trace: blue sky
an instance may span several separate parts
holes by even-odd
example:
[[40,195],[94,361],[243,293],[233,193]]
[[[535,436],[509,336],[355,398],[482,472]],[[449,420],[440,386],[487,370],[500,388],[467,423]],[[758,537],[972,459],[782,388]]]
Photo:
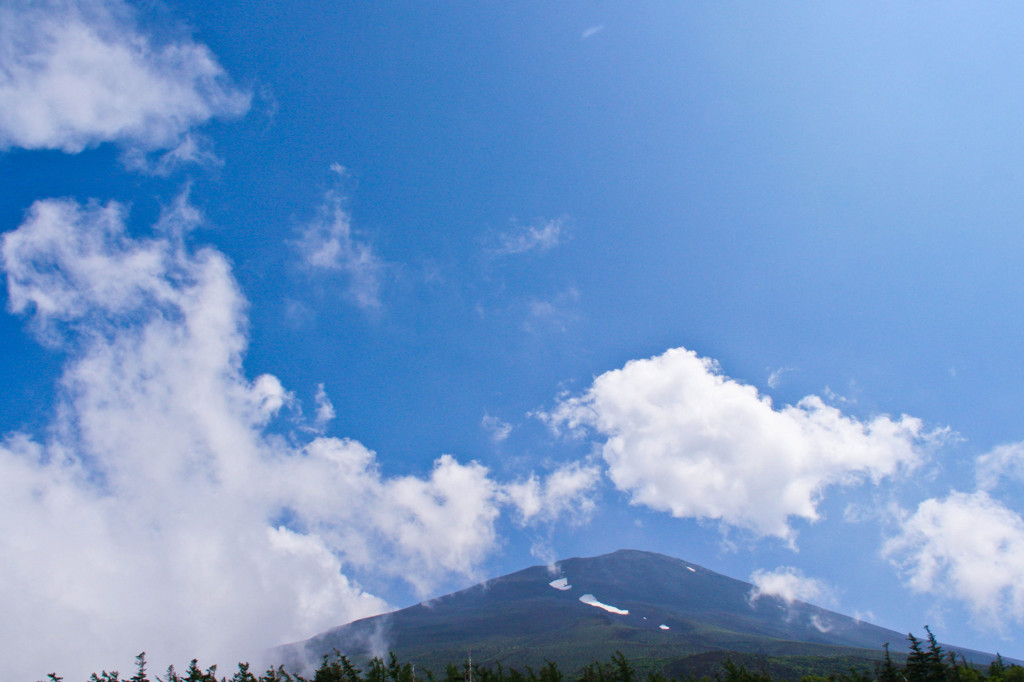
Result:
[[929,624],[942,640],[1024,658],[1024,472],[1021,227],[1022,12],[1017,5],[828,3],[225,3],[3,0],[0,4],[0,213],[5,313],[0,317],[5,390],[0,396],[0,608],[10,616],[0,628],[20,678],[124,667],[144,648],[156,663],[256,659],[264,648],[537,563],[630,547],[658,551],[904,632]]

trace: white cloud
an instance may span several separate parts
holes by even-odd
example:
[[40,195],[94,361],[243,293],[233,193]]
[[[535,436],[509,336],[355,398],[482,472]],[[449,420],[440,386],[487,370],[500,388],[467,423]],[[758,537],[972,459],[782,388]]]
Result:
[[[149,650],[154,666],[194,658],[226,664],[258,655],[261,650],[388,607],[345,575],[358,568],[405,578],[421,590],[452,574],[474,575],[475,567],[499,543],[493,526],[506,497],[482,466],[441,456],[426,477],[385,477],[374,453],[357,442],[326,437],[304,443],[266,433],[266,425],[294,398],[272,374],[248,380],[241,365],[246,341],[245,301],[222,254],[210,248],[189,249],[183,234],[198,216],[183,200],[174,206],[149,239],[128,236],[123,207],[47,199],[36,203],[19,229],[5,235],[0,246],[12,311],[29,314],[39,334],[70,354],[60,382],[60,402],[45,440],[21,433],[7,434],[0,446],[0,556],[0,636],[13,654],[4,661],[12,678],[36,679],[55,669],[71,679]],[[326,396],[318,405],[319,417],[326,417]]]
[[116,142],[145,151],[178,147],[187,140],[186,132],[216,116],[238,116],[248,110],[250,97],[233,86],[210,51],[203,45],[186,40],[159,45],[139,30],[130,7],[119,0],[49,0],[5,0],[0,6],[0,149],[16,147],[74,152],[104,142]]
[[[369,245],[358,240],[353,234],[350,216],[344,208],[342,199],[335,190],[327,191],[315,218],[304,227],[298,245],[300,251],[308,266],[313,269],[340,272],[348,278],[348,293],[353,302],[366,311],[381,308],[380,291],[385,265],[374,253]],[[335,163],[331,170],[340,174],[345,170]]]
[[768,386],[773,389],[778,388],[782,381],[782,375],[794,369],[790,367],[781,367],[770,371],[767,381]]
[[797,404],[777,409],[754,388],[723,376],[713,361],[679,347],[651,359],[630,361],[624,368],[600,375],[582,396],[563,398],[551,413],[542,415],[555,430],[565,426],[581,436],[588,428],[605,439],[601,451],[615,486],[632,494],[632,501],[682,517],[716,519],[763,534],[793,540],[790,517],[818,520],[817,506],[827,486],[852,484],[867,479],[875,481],[917,464],[922,458],[921,445],[935,434],[925,434],[920,420],[905,415],[896,421],[885,415],[863,422],[845,415],[816,396],[807,396]]
[[809,621],[811,625],[821,633],[828,633],[835,627],[828,619],[823,617],[821,614],[816,613],[811,615]]
[[566,516],[578,523],[588,520],[596,507],[592,494],[600,479],[600,470],[595,466],[572,463],[554,470],[542,481],[535,475],[517,483],[507,484],[503,489],[518,511],[521,523],[525,525],[540,522],[552,523]]
[[513,429],[512,425],[504,421],[497,417],[485,413],[481,421],[481,428],[488,433],[492,441],[497,442],[501,442],[507,439],[510,435]]
[[174,266],[169,240],[130,241],[124,233],[124,208],[115,202],[104,206],[93,202],[85,207],[66,201],[43,201],[33,204],[22,228],[3,237],[2,251],[8,282],[9,307],[17,314],[31,310],[35,327],[51,341],[59,323],[73,321],[111,321],[132,314],[144,301],[158,307],[165,304],[176,294],[166,274]]
[[822,581],[805,576],[802,571],[794,567],[784,566],[771,571],[760,569],[754,572],[749,578],[753,586],[749,596],[751,604],[764,597],[773,597],[779,599],[789,606],[798,601],[811,602],[829,597],[830,591]]
[[855,610],[853,614],[853,619],[859,623],[863,622],[870,623],[875,623],[878,619],[872,610],[865,611]]
[[1018,481],[1024,481],[1024,442],[999,445],[989,452],[978,457],[976,461],[976,479],[978,488],[985,490],[992,490],[997,486],[1001,478],[1008,478]]
[[593,25],[584,30],[581,37],[584,41],[585,40],[602,31],[606,27],[603,25]]
[[566,237],[568,233],[567,222],[565,218],[557,218],[523,226],[515,226],[511,231],[503,233],[498,236],[499,245],[494,251],[499,255],[517,255],[533,251],[546,252],[558,246]]
[[971,610],[979,626],[995,629],[1007,621],[1024,622],[1024,519],[982,491],[969,494],[955,491],[944,499],[929,499],[921,503],[913,514],[905,514],[901,520],[899,534],[887,541],[882,552],[903,570],[908,585],[915,591],[958,598]]
[[212,142],[206,137],[193,133],[185,133],[175,147],[161,154],[155,154],[153,158],[143,150],[138,148],[130,148],[122,156],[122,162],[131,170],[157,176],[165,177],[177,170],[190,164],[194,164],[209,167],[218,167],[223,165],[223,161],[214,153]]
[[336,415],[334,407],[325,390],[324,384],[320,383],[318,387],[314,398],[315,402],[316,414],[315,421],[317,426],[322,430],[328,423],[334,419]]

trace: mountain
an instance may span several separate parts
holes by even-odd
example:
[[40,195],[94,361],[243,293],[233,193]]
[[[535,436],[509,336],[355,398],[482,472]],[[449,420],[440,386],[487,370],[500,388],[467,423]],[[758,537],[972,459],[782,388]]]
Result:
[[[596,660],[606,661],[619,650],[643,672],[658,671],[671,675],[715,673],[727,657],[782,679],[796,679],[807,673],[847,672],[851,666],[873,669],[887,642],[894,653],[907,650],[906,635],[798,601],[789,603],[774,597],[751,598],[753,586],[692,563],[651,552],[623,550],[593,558],[573,558],[559,562],[554,573],[544,566],[531,567],[412,607],[333,628],[306,641],[280,647],[276,652],[286,667],[308,666],[336,650],[358,660],[392,651],[401,660],[442,674],[447,663],[461,663],[471,656],[474,664],[520,669],[543,666],[546,660],[555,661],[567,673]],[[957,648],[969,660],[983,662],[993,657]]]

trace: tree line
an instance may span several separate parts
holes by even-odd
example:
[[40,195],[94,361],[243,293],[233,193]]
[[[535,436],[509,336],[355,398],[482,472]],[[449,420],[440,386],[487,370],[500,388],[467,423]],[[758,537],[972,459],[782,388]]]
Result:
[[[393,652],[386,660],[378,657],[372,659],[361,669],[348,657],[335,650],[334,655],[325,655],[311,678],[286,670],[283,665],[270,668],[260,675],[253,672],[249,663],[240,663],[231,677],[218,676],[216,664],[203,670],[194,658],[182,674],[171,665],[162,675],[149,676],[145,652],[136,656],[136,671],[130,678],[122,678],[117,671],[93,673],[87,682],[776,682],[766,669],[754,670],[725,659],[720,672],[712,676],[684,676],[671,677],[655,672],[640,676],[626,657],[619,651],[607,661],[591,663],[576,673],[567,675],[560,670],[556,662],[548,661],[537,670],[527,666],[523,670],[475,664],[468,660],[460,665],[448,664],[443,675],[437,676],[427,669],[417,670],[412,663],[400,663]],[[940,646],[928,626],[924,640],[908,634],[910,653],[893,657],[887,643],[884,647],[884,656],[874,669],[852,668],[847,673],[827,675],[804,675],[798,682],[1024,682],[1024,667],[1006,663],[999,654],[987,667],[969,663],[961,656]],[[64,682],[57,673],[49,673],[46,682]]]

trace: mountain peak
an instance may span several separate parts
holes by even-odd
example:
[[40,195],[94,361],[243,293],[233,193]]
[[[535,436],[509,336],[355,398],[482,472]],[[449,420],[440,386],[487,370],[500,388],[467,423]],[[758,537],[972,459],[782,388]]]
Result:
[[665,670],[710,652],[824,659],[860,660],[873,666],[887,642],[895,652],[904,649],[905,635],[808,604],[771,598],[751,599],[753,586],[686,561],[650,551],[623,549],[601,556],[558,560],[553,571],[538,565],[406,609],[344,625],[280,650],[288,660],[316,660],[335,649],[355,657],[381,655],[393,650],[401,659],[436,670],[463,659],[470,650],[476,663],[509,667],[539,666],[547,659],[577,669],[595,660],[606,660],[614,652],[663,662]]

